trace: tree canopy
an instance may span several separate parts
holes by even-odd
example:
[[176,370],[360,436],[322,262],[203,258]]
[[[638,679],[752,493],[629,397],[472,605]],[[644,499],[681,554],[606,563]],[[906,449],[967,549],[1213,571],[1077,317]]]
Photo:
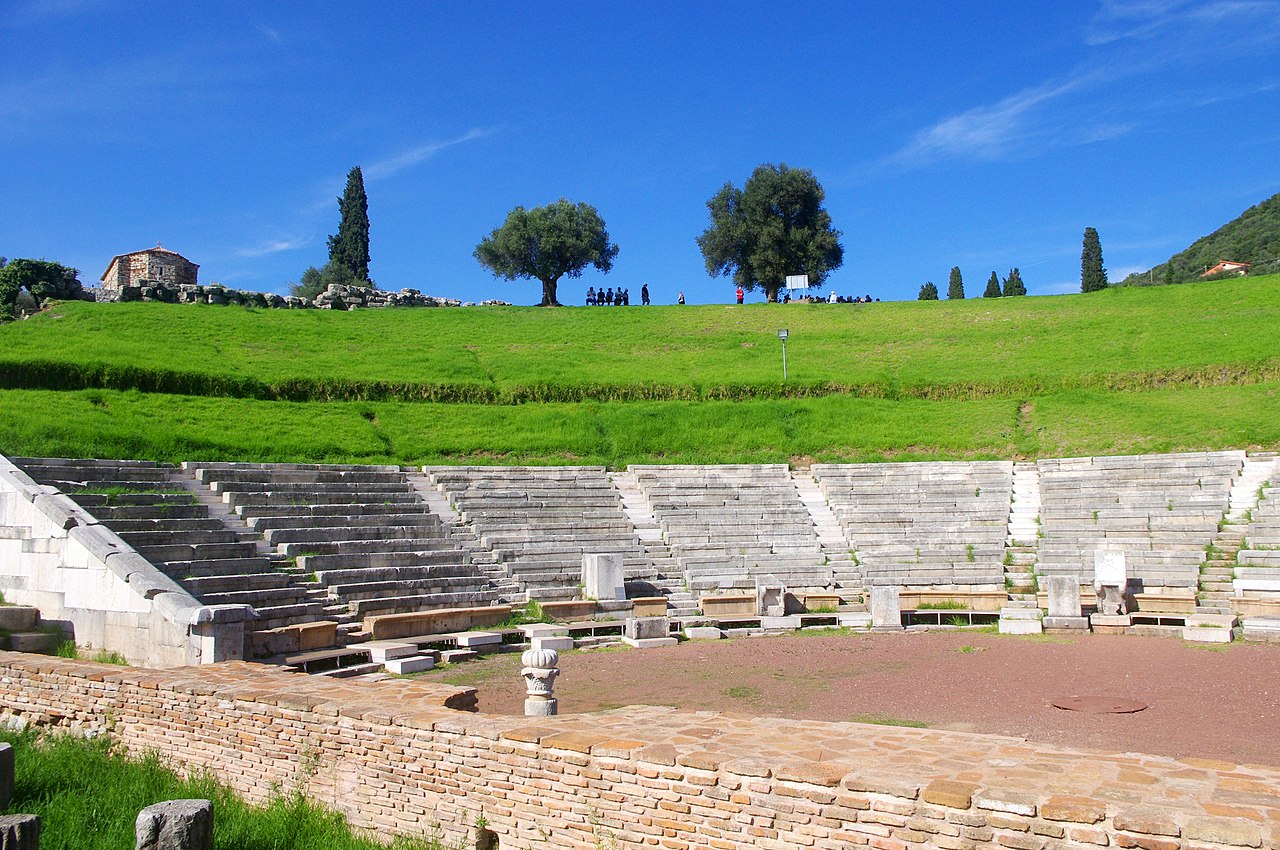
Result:
[[935,284],[930,281],[922,285],[919,291],[918,300],[924,301],[931,300],[935,301],[939,300],[939,293]]
[[711,224],[697,240],[710,276],[731,276],[736,284],[749,291],[762,287],[769,302],[775,302],[787,275],[808,274],[810,287],[821,287],[830,273],[843,264],[842,234],[832,227],[830,215],[823,207],[825,192],[808,169],[794,169],[784,165],[763,164],[756,169],[740,191],[729,182],[707,202]]
[[1098,231],[1092,227],[1087,227],[1084,232],[1082,246],[1081,265],[1081,291],[1085,293],[1099,291],[1108,287],[1107,273],[1104,266]]
[[21,291],[26,290],[38,304],[49,298],[76,297],[81,289],[77,270],[52,261],[19,258],[0,264],[0,321],[13,318],[15,304]]
[[1004,296],[1023,296],[1027,295],[1027,291],[1021,278],[1019,269],[1015,267],[1010,272],[1003,284]]
[[370,229],[367,198],[361,169],[357,166],[351,169],[348,175],[345,191],[339,199],[340,220],[338,233],[328,238],[329,261],[347,268],[358,285],[369,285],[370,240]]
[[953,267],[950,272],[947,297],[951,300],[963,300],[965,296],[961,271],[959,267]]
[[984,298],[1002,297],[1002,293],[1000,281],[995,271],[993,270],[987,282],[983,295]]
[[331,260],[321,268],[309,267],[303,273],[299,282],[289,284],[290,295],[313,300],[332,284],[355,286],[368,285],[367,281],[357,280],[351,270],[344,265]]
[[595,208],[585,203],[574,203],[562,198],[555,203],[531,209],[518,206],[509,213],[503,225],[479,243],[474,252],[475,258],[496,276],[508,280],[531,278],[539,280],[543,287],[541,306],[558,306],[557,283],[562,276],[578,278],[589,265],[604,273],[609,273],[619,250],[610,240],[605,224]]

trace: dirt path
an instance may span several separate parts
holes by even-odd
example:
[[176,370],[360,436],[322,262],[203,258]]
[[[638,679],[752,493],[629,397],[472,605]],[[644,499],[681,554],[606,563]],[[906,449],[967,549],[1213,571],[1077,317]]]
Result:
[[[1198,646],[1167,638],[1084,636],[1076,638],[1019,638],[980,633],[943,632],[890,635],[776,637],[688,643],[667,649],[572,652],[562,655],[556,690],[564,714],[642,703],[783,717],[889,723],[1022,736],[1033,740],[1070,746],[1280,765],[1280,646],[1234,644],[1222,647]],[[481,711],[516,715],[522,711],[523,691],[518,654],[491,657],[428,676],[479,687]],[[1131,715],[1091,715],[1052,708],[1050,700],[1071,694],[1133,698],[1148,703],[1148,709]]]

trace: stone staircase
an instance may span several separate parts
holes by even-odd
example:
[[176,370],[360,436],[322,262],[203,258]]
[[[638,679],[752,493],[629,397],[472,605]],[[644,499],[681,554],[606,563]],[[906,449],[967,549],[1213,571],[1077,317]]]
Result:
[[416,470],[406,474],[407,481],[431,512],[441,518],[442,524],[459,549],[468,553],[471,563],[488,578],[496,594],[498,603],[519,605],[528,602],[528,595],[519,582],[512,576],[510,571],[493,552],[487,550],[438,486],[433,483],[424,471]]
[[819,484],[808,470],[797,470],[792,473],[791,478],[799,499],[808,512],[814,527],[820,547],[833,574],[834,589],[846,603],[861,604],[865,602],[865,585],[855,552],[834,512],[830,508]]
[[1039,534],[1039,517],[1041,500],[1038,467],[1033,463],[1015,463],[1013,469],[1012,495],[1004,560],[1005,584],[1009,599],[1009,607],[1038,608],[1035,568],[1037,561],[1037,546]]
[[697,601],[689,591],[681,569],[674,554],[664,540],[660,524],[650,508],[634,474],[626,471],[608,474],[610,479],[619,496],[624,512],[632,524],[648,558],[652,563],[656,574],[654,578],[639,582],[628,583],[628,596],[637,597],[656,595],[666,596],[668,601],[668,615],[674,617],[697,617],[700,613]]
[[1272,453],[1257,453],[1246,458],[1241,472],[1232,485],[1229,497],[1229,506],[1223,516],[1200,573],[1195,614],[1233,615],[1232,599],[1234,595],[1233,581],[1238,555],[1244,545],[1252,515],[1259,505],[1259,492],[1264,482],[1270,481],[1276,473],[1276,456]]

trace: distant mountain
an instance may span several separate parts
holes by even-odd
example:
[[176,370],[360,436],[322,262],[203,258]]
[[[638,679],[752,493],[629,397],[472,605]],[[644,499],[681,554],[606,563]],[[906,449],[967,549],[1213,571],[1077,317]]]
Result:
[[1200,238],[1187,248],[1151,270],[1132,274],[1119,283],[1123,286],[1146,286],[1199,280],[1205,271],[1224,261],[1251,263],[1250,274],[1258,274],[1280,272],[1280,192],[1270,198],[1252,207],[1208,236]]

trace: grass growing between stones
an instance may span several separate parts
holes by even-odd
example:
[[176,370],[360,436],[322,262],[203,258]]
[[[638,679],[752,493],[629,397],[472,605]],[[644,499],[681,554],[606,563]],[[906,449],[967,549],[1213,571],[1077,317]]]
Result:
[[[353,832],[342,815],[313,804],[297,791],[278,794],[267,807],[251,806],[206,774],[183,780],[155,754],[132,759],[114,750],[106,737],[88,740],[56,735],[39,739],[30,733],[1,733],[0,739],[14,745],[17,769],[15,795],[6,813],[38,814],[42,820],[41,850],[116,850],[134,846],[134,822],[139,810],[162,800],[192,798],[213,800],[215,817],[215,848],[221,850],[384,850],[388,845]],[[389,846],[395,850],[448,850],[437,840],[411,840],[401,838]]]

